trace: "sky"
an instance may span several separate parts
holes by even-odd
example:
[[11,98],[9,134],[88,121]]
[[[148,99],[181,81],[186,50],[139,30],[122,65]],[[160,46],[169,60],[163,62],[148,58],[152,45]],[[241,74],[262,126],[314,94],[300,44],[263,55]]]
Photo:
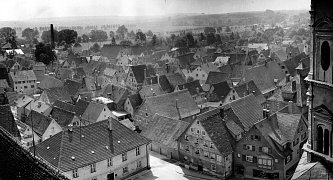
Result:
[[11,20],[24,20],[36,18],[62,17],[79,16],[161,16],[179,13],[196,13],[215,14],[233,12],[256,11],[260,11],[268,9],[275,10],[308,9],[310,9],[310,0],[28,0],[0,0],[6,2],[0,3],[4,5],[0,12],[0,20],[4,21]]

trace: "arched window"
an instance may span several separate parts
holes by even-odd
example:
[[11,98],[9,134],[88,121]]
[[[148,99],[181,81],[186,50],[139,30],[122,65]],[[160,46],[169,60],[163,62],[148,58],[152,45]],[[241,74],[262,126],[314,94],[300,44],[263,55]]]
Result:
[[316,137],[317,141],[317,151],[321,153],[322,153],[323,147],[323,128],[320,126],[318,126],[317,129],[317,139]]
[[327,155],[329,155],[329,143],[330,145],[329,140],[329,130],[325,129],[324,134],[324,152],[323,153]]
[[326,71],[327,71],[330,65],[330,47],[328,42],[326,41],[324,41],[321,46],[321,65],[323,70]]

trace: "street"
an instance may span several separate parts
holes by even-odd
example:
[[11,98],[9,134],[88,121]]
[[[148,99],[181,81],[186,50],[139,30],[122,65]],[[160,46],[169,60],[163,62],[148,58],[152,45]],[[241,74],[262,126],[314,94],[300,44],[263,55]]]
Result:
[[140,177],[136,178],[136,180],[153,180],[157,179],[164,180],[164,179],[169,180],[194,180],[203,179],[212,180],[216,180],[216,178],[201,174],[191,170],[178,166],[176,161],[167,159],[166,157],[161,155],[154,152],[150,152],[150,162],[151,170],[147,172],[147,173]]

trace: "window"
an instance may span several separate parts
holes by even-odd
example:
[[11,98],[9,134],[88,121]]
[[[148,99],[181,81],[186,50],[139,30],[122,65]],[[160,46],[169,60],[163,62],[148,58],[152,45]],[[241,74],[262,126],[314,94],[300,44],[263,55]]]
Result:
[[196,140],[195,144],[199,144],[199,139],[197,137]]
[[326,41],[324,41],[321,46],[321,66],[324,71],[327,71],[330,65],[330,47],[328,42]]
[[187,146],[186,145],[185,150],[189,152],[190,150],[189,151],[189,146]]
[[278,163],[278,159],[275,159],[275,163]]
[[123,153],[122,156],[122,160],[123,162],[127,160],[127,153]]
[[208,147],[207,142],[205,140],[203,146],[206,147]]
[[207,157],[207,159],[209,155],[207,151],[204,151],[203,155],[204,153],[204,157]]
[[216,165],[214,164],[211,165],[211,170],[214,171],[216,171]]
[[31,85],[31,88],[34,88],[34,85]]
[[205,77],[205,74],[202,74],[202,77]]
[[75,178],[79,177],[78,169],[74,169],[72,172],[73,176],[73,178]]
[[195,154],[199,155],[200,154],[200,150],[198,149],[196,149]]
[[137,168],[141,168],[142,166],[141,161],[138,161],[137,164]]
[[212,142],[211,144],[210,142],[210,148],[213,148],[214,147]]
[[222,162],[222,157],[220,155],[216,155],[216,158],[218,162]]
[[189,139],[188,135],[185,135],[185,140],[188,141],[189,141]]
[[253,162],[253,156],[247,155],[246,156],[246,161],[249,162]]
[[113,165],[112,160],[112,158],[109,158],[107,161],[107,166],[110,167]]
[[292,155],[290,153],[290,156],[289,154],[285,160],[285,164],[288,164],[292,159]]
[[29,87],[25,86],[23,87],[26,89]]
[[198,74],[196,74],[196,77],[198,77]]
[[126,166],[127,167],[123,167],[123,174],[128,173],[128,167]]
[[136,150],[136,156],[139,156],[140,154],[140,147],[137,147]]
[[191,127],[190,129],[193,134],[194,132],[194,128]]
[[91,169],[91,173],[97,172],[96,171],[96,164],[94,163],[90,165]]
[[197,133],[198,134],[200,134],[200,130],[198,128]]
[[205,136],[205,131],[202,131],[202,135]]
[[199,120],[198,122],[197,120],[197,124],[200,124]]
[[258,158],[258,164],[260,168],[271,169],[272,169],[272,159],[260,158]]
[[146,117],[148,117],[148,113],[145,113]]
[[211,153],[210,156],[210,157],[213,161],[215,158],[215,154]]

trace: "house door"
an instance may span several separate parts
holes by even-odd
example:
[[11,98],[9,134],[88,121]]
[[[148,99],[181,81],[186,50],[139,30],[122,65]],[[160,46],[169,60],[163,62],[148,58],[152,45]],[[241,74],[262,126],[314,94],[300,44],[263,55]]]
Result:
[[110,174],[107,175],[107,180],[114,180],[114,173],[112,173]]

